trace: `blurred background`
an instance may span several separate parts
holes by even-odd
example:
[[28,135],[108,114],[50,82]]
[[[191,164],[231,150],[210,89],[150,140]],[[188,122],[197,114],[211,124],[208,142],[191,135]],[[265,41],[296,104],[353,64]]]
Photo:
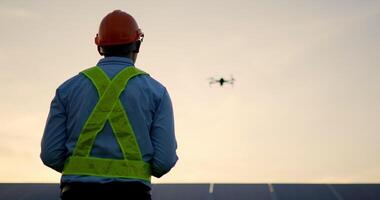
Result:
[[[170,92],[174,107],[179,160],[175,168],[167,175],[160,179],[154,179],[153,183],[201,183],[205,182],[256,183],[270,182],[305,183],[368,183],[380,181],[380,60],[380,1],[329,0],[313,1],[238,0],[232,1],[222,0],[102,1],[43,1],[1,0],[0,5],[0,111],[0,182],[58,182],[61,175],[44,166],[39,158],[41,140],[51,101],[59,85],[82,70],[95,65],[100,58],[94,40],[101,19],[110,12],[116,9],[124,10],[134,16],[145,34],[145,38],[136,65],[164,84]],[[229,78],[232,73],[236,81],[234,86],[209,86],[207,77]]]

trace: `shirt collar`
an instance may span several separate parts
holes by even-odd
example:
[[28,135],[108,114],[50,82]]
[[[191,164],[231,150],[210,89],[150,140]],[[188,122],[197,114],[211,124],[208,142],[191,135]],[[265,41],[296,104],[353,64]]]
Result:
[[134,66],[134,64],[133,60],[130,59],[125,57],[119,57],[113,56],[111,57],[105,57],[99,60],[97,64],[97,66],[102,66],[112,64],[122,65],[127,66]]

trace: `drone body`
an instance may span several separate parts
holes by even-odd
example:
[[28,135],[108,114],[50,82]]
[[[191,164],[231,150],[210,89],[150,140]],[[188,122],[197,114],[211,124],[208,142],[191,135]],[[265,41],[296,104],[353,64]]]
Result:
[[233,85],[233,84],[235,80],[231,75],[231,78],[229,79],[224,79],[223,77],[219,79],[216,79],[212,77],[208,78],[209,82],[209,85],[211,85],[215,83],[218,83],[221,87],[226,83]]

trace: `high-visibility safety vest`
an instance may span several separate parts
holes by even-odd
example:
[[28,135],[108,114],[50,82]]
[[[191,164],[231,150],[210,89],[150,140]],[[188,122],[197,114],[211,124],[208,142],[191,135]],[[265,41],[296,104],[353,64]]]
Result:
[[[141,153],[135,135],[119,97],[124,90],[128,82],[131,78],[139,75],[148,74],[134,67],[127,67],[121,71],[111,80],[100,67],[93,67],[81,72],[88,78],[89,78],[97,90],[99,98],[97,103],[85,124],[79,136],[73,153],[66,161],[64,166],[63,175],[88,175],[105,177],[124,178],[130,178],[150,181],[151,173],[150,164],[143,161]],[[123,159],[119,159],[101,158],[90,156],[91,150],[97,135],[103,128],[108,120],[113,132],[123,154]]]

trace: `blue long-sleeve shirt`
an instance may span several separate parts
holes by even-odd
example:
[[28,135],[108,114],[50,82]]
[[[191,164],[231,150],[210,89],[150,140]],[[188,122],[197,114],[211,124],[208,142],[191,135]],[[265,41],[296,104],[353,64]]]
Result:
[[[177,146],[174,131],[174,123],[172,105],[169,95],[165,87],[149,76],[137,76],[130,80],[125,89],[120,96],[120,98],[136,136],[137,141],[144,161],[151,163],[153,176],[160,177],[169,171],[175,164],[178,158],[176,154],[176,150]],[[65,161],[73,152],[76,143],[80,133],[84,125],[96,104],[99,98],[95,87],[90,80],[82,74],[78,74],[65,82],[57,89],[54,99],[52,101],[41,144],[41,158],[44,164],[58,172],[62,172]],[[104,128],[97,136],[90,155],[95,157],[123,159],[123,155],[111,128],[108,121]],[[130,67],[134,65],[132,60],[122,57],[107,57],[100,60],[97,64],[111,79],[119,72],[126,67]],[[119,178],[108,178],[92,176],[63,175],[60,183],[81,182],[98,182],[102,183],[118,181],[138,181],[138,180]],[[146,184],[150,185],[148,182],[140,181]]]

